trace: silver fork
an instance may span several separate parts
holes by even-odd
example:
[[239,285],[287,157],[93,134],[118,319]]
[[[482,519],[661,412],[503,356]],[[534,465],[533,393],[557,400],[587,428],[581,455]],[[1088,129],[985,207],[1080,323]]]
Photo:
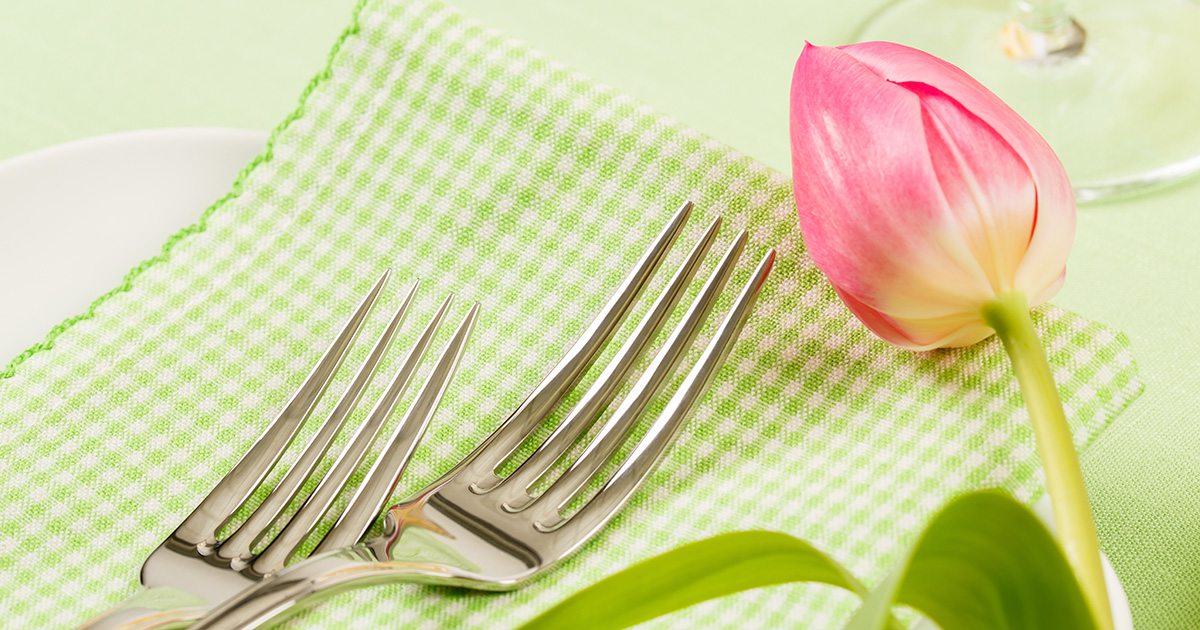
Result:
[[[604,473],[649,402],[655,398],[690,346],[721,293],[747,240],[745,231],[738,235],[666,342],[580,456],[540,494],[533,491],[614,399],[617,389],[681,298],[716,236],[720,221],[715,219],[613,359],[549,437],[507,477],[497,471],[539,427],[574,386],[613,333],[684,225],[692,205],[688,203],[679,211],[583,335],[550,373],[499,427],[449,473],[411,499],[389,508],[381,537],[308,559],[260,582],[211,611],[195,628],[254,628],[329,595],[359,586],[399,581],[454,585],[481,590],[506,590],[519,587],[580,547],[612,518],[647,477],[731,349],[774,262],[774,249],[761,260],[721,325],[666,406],[610,477]],[[592,495],[587,489],[602,480],[604,485]],[[574,513],[567,509],[577,500],[584,504]]]
[[[199,617],[206,609],[283,568],[330,509],[339,493],[350,486],[350,476],[359,468],[416,373],[453,299],[448,295],[403,360],[373,410],[295,514],[259,554],[255,552],[292,501],[297,499],[373,378],[412,301],[418,285],[413,285],[335,407],[288,471],[249,517],[223,540],[217,535],[262,483],[307,420],[345,358],[390,276],[390,270],[382,275],[285,408],[238,463],[143,563],[140,579],[145,589],[122,605],[86,623],[85,627],[152,627],[182,623]],[[359,541],[382,511],[423,434],[455,370],[478,313],[478,303],[471,308],[441,354],[417,397],[394,429],[383,450],[328,533],[322,539],[316,550],[335,549]]]

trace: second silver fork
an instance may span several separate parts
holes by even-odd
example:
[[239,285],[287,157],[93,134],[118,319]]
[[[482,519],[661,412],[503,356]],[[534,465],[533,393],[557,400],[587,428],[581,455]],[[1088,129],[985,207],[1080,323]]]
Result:
[[[186,623],[252,584],[282,569],[330,510],[341,491],[351,486],[351,476],[358,470],[415,375],[451,303],[452,295],[446,298],[402,361],[373,410],[290,520],[281,519],[288,505],[301,496],[306,483],[317,477],[315,471],[371,381],[411,305],[418,284],[413,285],[335,407],[284,476],[246,520],[224,539],[217,536],[259,487],[299,432],[334,377],[391,274],[384,272],[300,388],[262,436],[171,535],[143,562],[140,579],[146,589],[120,606],[84,624],[93,628],[145,628]],[[395,427],[384,448],[331,529],[321,539],[315,551],[319,553],[357,543],[380,514],[426,428],[458,364],[479,310],[475,303],[445,347],[417,397]],[[278,522],[284,525],[259,553],[254,553]]]

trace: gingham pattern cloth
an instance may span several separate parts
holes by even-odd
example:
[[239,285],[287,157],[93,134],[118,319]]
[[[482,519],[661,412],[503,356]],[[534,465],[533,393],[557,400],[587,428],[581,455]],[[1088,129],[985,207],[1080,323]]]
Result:
[[[679,203],[692,198],[698,209],[680,243],[695,241],[712,215],[725,215],[721,249],[738,229],[749,228],[752,242],[733,282],[742,282],[768,246],[779,247],[779,263],[742,338],[661,467],[609,528],[551,574],[509,594],[481,594],[405,584],[344,594],[290,622],[299,626],[512,627],[602,576],[690,540],[734,529],[769,528],[809,539],[873,584],[936,506],[963,489],[999,485],[1030,501],[1041,492],[1033,440],[1007,360],[995,339],[969,349],[916,354],[889,348],[854,320],[805,256],[787,178],[432,1],[371,0],[363,3],[296,111],[275,131],[267,151],[240,175],[231,192],[97,303],[9,365],[0,382],[0,619],[9,627],[60,627],[75,624],[134,593],[141,561],[233,464],[279,409],[384,267],[396,274],[362,339],[376,335],[409,282],[421,277],[424,286],[387,362],[393,365],[447,291],[459,295],[451,320],[479,300],[483,311],[458,374],[396,495],[407,495],[447,469],[508,414],[582,330]],[[1086,445],[1140,390],[1125,337],[1079,317],[1048,307],[1037,314],[1079,447]],[[781,586],[701,605],[663,621],[693,627],[782,626],[831,627],[845,621],[854,599],[827,586]],[[688,247],[677,246],[665,267],[678,265]],[[360,342],[346,364],[355,365],[370,344]],[[379,396],[383,379],[376,379],[363,400]],[[624,326],[626,333],[648,302],[646,298]],[[656,292],[669,274],[663,270],[649,290]]]

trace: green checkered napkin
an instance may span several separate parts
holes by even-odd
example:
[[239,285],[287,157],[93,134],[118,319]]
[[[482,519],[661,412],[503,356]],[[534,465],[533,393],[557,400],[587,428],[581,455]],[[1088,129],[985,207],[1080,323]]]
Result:
[[[849,315],[804,254],[786,178],[431,1],[370,0],[363,5],[297,109],[227,195],[88,311],[11,364],[0,384],[0,619],[15,628],[71,625],[135,592],[139,563],[237,459],[273,416],[383,267],[392,266],[396,276],[363,339],[377,333],[408,282],[421,277],[425,283],[396,348],[408,346],[448,290],[459,295],[452,319],[478,299],[483,313],[462,366],[397,495],[415,491],[463,455],[510,411],[584,327],[672,211],[686,198],[698,205],[684,242],[695,239],[713,214],[727,217],[722,244],[743,226],[753,235],[748,260],[778,245],[780,262],[742,339],[663,465],[605,532],[554,572],[522,590],[497,596],[399,584],[341,596],[292,623],[394,627],[505,626],[518,623],[601,576],[690,540],[733,529],[767,527],[810,539],[869,580],[877,580],[925,517],[949,496],[969,487],[1002,486],[1029,501],[1040,492],[1032,435],[999,343],[921,355],[896,350],[875,339]],[[1103,327],[1050,307],[1038,315],[1079,446],[1087,444],[1140,390],[1125,338]],[[830,627],[844,619],[854,602],[830,587],[787,586],[752,592],[694,608],[670,619],[690,626],[739,625]],[[679,246],[667,265],[678,264],[687,248]],[[746,260],[733,282],[744,280],[752,263]]]

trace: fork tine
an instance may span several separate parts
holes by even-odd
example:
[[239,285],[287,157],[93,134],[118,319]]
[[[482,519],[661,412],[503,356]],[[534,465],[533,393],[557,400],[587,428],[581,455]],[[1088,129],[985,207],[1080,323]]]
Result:
[[721,218],[716,217],[651,308],[611,362],[566,417],[536,451],[494,489],[496,500],[502,503],[517,499],[551,467],[580,435],[590,427],[611,401],[619,385],[649,342],[656,336],[691,282],[715,239],[721,224]]
[[216,548],[216,556],[225,560],[245,562],[252,557],[252,548],[288,505],[297,495],[343,426],[351,411],[356,407],[367,384],[372,380],[379,362],[388,349],[419,287],[418,281],[411,288],[366,360],[328,418],[284,477],[263,502],[234,533]]
[[390,268],[383,273],[303,384],[296,392],[285,408],[235,466],[209,493],[173,533],[172,538],[205,551],[216,543],[216,532],[243,503],[277,462],[311,412],[346,355],[391,273]]
[[293,553],[324,515],[353,472],[357,469],[394,407],[402,396],[426,353],[428,347],[453,299],[452,294],[446,298],[400,366],[387,389],[367,419],[358,429],[347,446],[298,511],[277,536],[250,565],[251,572],[260,575],[272,573],[282,568]]
[[743,230],[734,241],[702,289],[698,297],[672,332],[665,345],[657,354],[609,420],[601,429],[574,463],[539,497],[533,498],[526,494],[515,503],[505,504],[508,511],[520,511],[533,505],[531,517],[540,522],[556,514],[575,496],[612,456],[647,405],[673,371],[703,324],[728,280],[747,241],[747,233]]
[[774,264],[776,253],[772,248],[764,257],[736,300],[727,316],[679,388],[630,454],[595,496],[565,523],[535,523],[536,527],[544,531],[562,527],[575,529],[573,538],[582,542],[620,510],[631,495],[645,480],[679,430],[685,418],[696,401],[703,395],[712,379],[728,355],[752,311],[762,287]]
[[690,215],[693,205],[689,200],[678,210],[594,320],[560,361],[512,414],[457,467],[447,477],[461,470],[469,471],[469,478],[479,480],[481,487],[493,487],[496,481],[495,469],[516,450],[523,441],[545,418],[579,380],[597,354],[613,334],[638,296],[668,252]]
[[461,358],[480,308],[477,302],[472,307],[447,345],[416,399],[393,431],[383,452],[376,461],[337,522],[315,549],[314,554],[352,545],[358,542],[381,512],[400,479],[442,398]]

